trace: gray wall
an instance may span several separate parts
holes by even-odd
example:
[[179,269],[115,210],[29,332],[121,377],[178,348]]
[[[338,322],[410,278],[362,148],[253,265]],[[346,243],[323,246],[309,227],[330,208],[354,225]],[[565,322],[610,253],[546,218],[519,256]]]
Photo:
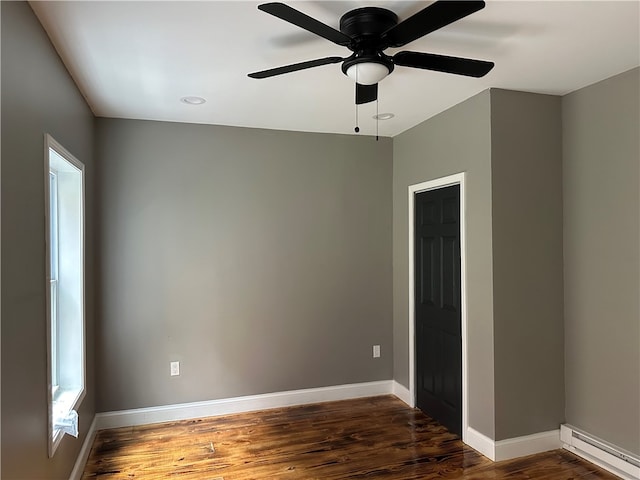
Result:
[[556,429],[564,420],[564,374],[562,224],[562,168],[561,97],[491,89],[491,104],[492,194],[493,287],[496,441]]
[[[2,243],[1,247],[2,303],[2,477],[8,479],[67,479],[95,412],[93,365],[94,306],[93,299],[93,225],[91,213],[93,209],[93,117],[29,6],[26,2],[1,2],[2,67],[1,104],[2,169],[1,198]],[[44,132],[49,133],[85,164],[87,188],[86,247],[87,393],[80,409],[80,438],[65,437],[53,459],[47,458],[47,379],[45,302],[44,147]]]
[[563,98],[564,244],[566,420],[570,423],[636,454],[640,454],[640,320],[639,297],[640,288],[639,221],[640,214],[639,183],[639,120],[640,88],[639,69],[635,69],[573,93]]
[[494,387],[492,254],[490,92],[485,91],[394,138],[393,195],[393,217],[394,379],[409,387],[408,278],[408,186],[466,170],[467,208],[467,285],[468,305],[469,425],[487,436],[494,438]]
[[[377,380],[392,379],[391,197],[392,143],[388,138],[357,137],[155,122],[98,119],[97,123],[100,205],[98,371],[100,382],[98,411],[106,411]],[[169,377],[169,364],[173,360],[181,361],[181,376]],[[372,344],[381,344],[382,358],[372,359]]]

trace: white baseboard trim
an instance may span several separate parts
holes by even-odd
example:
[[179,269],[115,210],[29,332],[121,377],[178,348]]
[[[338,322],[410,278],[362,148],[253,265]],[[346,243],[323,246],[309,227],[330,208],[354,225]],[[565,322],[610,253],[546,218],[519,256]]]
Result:
[[495,460],[495,442],[481,433],[471,427],[468,427],[464,440],[465,445],[466,444],[491,460]]
[[409,389],[408,389],[396,381],[394,380],[392,383],[392,393],[398,398],[404,402],[404,403],[413,408],[414,407],[413,403]]
[[498,461],[507,460],[561,448],[560,435],[559,430],[538,433],[530,435],[497,441],[491,439],[469,426],[465,438],[465,443],[493,461]]
[[501,461],[531,455],[561,448],[560,435],[559,429],[550,431],[543,432],[499,441],[495,442],[495,456],[494,461]]
[[640,458],[635,455],[576,428],[570,425],[561,425],[560,431],[562,446],[569,451],[625,480],[640,480]]
[[81,480],[84,470],[87,461],[93,444],[94,442],[97,430],[96,426],[97,424],[96,415],[94,418],[90,426],[82,446],[70,475],[69,480]]
[[280,392],[215,400],[135,409],[101,413],[96,415],[96,430],[123,427],[224,415],[313,403],[342,400],[389,394],[393,394],[393,380],[380,381]]

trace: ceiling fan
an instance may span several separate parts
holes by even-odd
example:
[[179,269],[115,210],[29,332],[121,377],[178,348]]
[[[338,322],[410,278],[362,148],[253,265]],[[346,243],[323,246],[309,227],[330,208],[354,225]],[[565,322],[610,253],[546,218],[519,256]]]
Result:
[[403,46],[419,38],[484,8],[484,0],[438,0],[407,19],[399,23],[397,15],[389,10],[377,7],[365,7],[349,11],[341,17],[339,31],[285,4],[276,2],[259,5],[258,9],[297,26],[339,45],[346,47],[353,53],[347,57],[332,56],[288,65],[248,74],[252,78],[261,79],[329,64],[342,63],[342,71],[356,82],[356,104],[362,104],[378,100],[378,83],[393,71],[395,66],[410,67],[481,78],[494,67],[494,62],[409,51],[401,51],[392,56],[386,55],[384,50]]

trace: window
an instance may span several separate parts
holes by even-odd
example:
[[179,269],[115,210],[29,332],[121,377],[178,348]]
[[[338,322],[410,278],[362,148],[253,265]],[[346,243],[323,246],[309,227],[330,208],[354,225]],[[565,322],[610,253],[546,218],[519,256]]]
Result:
[[73,431],[75,412],[85,395],[84,282],[84,165],[75,158],[51,137],[45,135],[45,168],[46,233],[47,313],[48,357],[49,457],[53,455],[65,432]]

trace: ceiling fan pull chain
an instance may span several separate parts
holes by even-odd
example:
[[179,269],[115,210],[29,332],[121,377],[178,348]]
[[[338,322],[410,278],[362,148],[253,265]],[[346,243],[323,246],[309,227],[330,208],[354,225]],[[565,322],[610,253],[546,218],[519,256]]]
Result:
[[[359,133],[360,130],[358,124],[359,126],[358,113],[358,105],[356,101],[355,108],[355,121],[356,125],[354,129],[355,133]],[[358,79],[358,71],[356,68],[356,87],[357,89]]]
[[376,121],[376,141],[379,141],[379,102],[377,98],[376,99],[376,117],[375,115]]

